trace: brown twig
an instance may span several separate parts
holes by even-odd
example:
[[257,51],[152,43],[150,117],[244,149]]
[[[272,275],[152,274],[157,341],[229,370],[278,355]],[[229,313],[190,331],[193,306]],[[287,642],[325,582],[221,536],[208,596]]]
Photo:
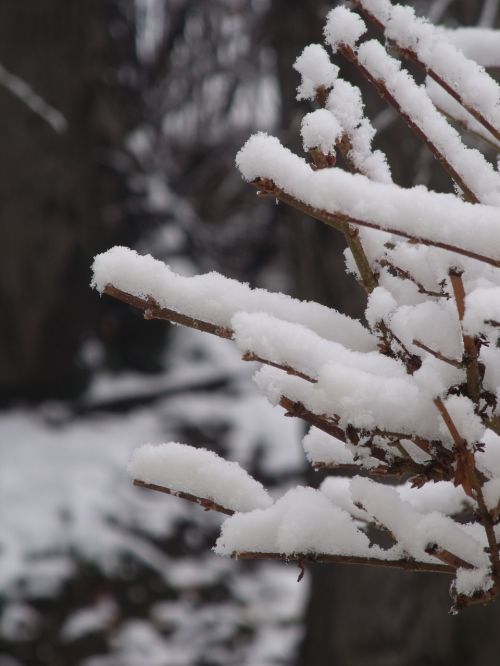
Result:
[[423,343],[416,339],[413,339],[412,343],[417,347],[425,351],[433,356],[438,359],[456,368],[461,369],[463,368],[463,363],[454,359],[447,357],[440,352],[432,349]]
[[469,496],[473,495],[477,502],[480,520],[485,530],[488,542],[490,559],[495,577],[500,574],[498,547],[493,524],[493,520],[485,502],[481,484],[478,476],[473,452],[468,449],[467,444],[460,434],[450,414],[440,397],[437,397],[434,402],[454,442],[456,451],[456,461],[455,483],[463,486],[464,490]]
[[307,381],[311,383],[317,383],[317,379],[311,377],[301,372],[286,364],[279,364],[269,360],[267,360],[251,352],[246,351],[242,356],[242,360],[247,361],[254,362],[258,362],[269,366],[274,367],[283,371],[290,375],[296,376]]
[[481,377],[478,358],[479,354],[478,346],[473,337],[464,333],[462,325],[465,312],[465,292],[460,270],[455,269],[451,269],[449,274],[458,314],[461,328],[464,350],[464,356],[463,363],[466,369],[467,383],[467,392],[469,397],[475,404],[478,408],[481,395]]
[[193,318],[170,309],[159,306],[152,298],[144,299],[123,291],[108,283],[103,292],[103,293],[119,300],[138,309],[144,311],[144,319],[160,319],[165,320],[191,328],[205,332],[227,339],[233,339],[233,331],[229,328],[212,324],[212,323]]
[[433,546],[429,546],[425,549],[427,553],[435,557],[444,563],[456,569],[459,568],[463,568],[470,569],[474,568],[473,565],[447,550],[440,548],[436,545],[431,545]]
[[231,516],[235,513],[233,510],[223,506],[208,498],[203,498],[181,491],[176,491],[160,485],[147,483],[138,479],[134,479],[133,484],[136,486],[165,493],[197,504],[201,506],[206,510],[211,510]]
[[498,153],[500,152],[500,145],[491,137],[487,136],[487,132],[482,133],[474,129],[468,125],[462,120],[453,115],[448,111],[446,111],[435,103],[436,109],[461,131],[466,132],[485,143]]
[[385,267],[392,276],[397,277],[401,279],[410,281],[417,286],[418,292],[432,297],[443,298],[449,298],[449,295],[443,291],[438,292],[427,289],[406,270],[396,265],[384,258],[378,260],[379,266]]
[[280,560],[286,562],[296,562],[301,561],[311,563],[357,564],[410,570],[415,571],[435,573],[443,573],[454,574],[456,569],[447,564],[431,563],[419,562],[411,559],[385,560],[375,558],[341,555],[300,553],[286,554],[267,552],[233,552],[232,557],[236,559],[263,559]]

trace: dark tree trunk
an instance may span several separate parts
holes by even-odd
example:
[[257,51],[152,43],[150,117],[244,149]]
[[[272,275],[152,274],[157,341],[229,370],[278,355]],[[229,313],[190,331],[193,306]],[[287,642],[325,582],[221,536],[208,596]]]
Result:
[[[43,100],[62,114],[67,124],[59,132],[4,86],[0,84],[0,116],[2,127],[0,202],[0,399],[36,399],[53,396],[68,397],[81,391],[85,373],[77,357],[84,336],[96,335],[96,297],[89,288],[91,256],[115,242],[132,243],[137,235],[137,222],[127,210],[131,200],[128,182],[132,162],[124,141],[143,119],[139,72],[135,56],[134,23],[127,14],[134,4],[115,0],[4,0],[0,4],[0,63],[7,71],[25,81]],[[114,342],[122,335],[120,322],[111,314],[101,326],[101,334]]]

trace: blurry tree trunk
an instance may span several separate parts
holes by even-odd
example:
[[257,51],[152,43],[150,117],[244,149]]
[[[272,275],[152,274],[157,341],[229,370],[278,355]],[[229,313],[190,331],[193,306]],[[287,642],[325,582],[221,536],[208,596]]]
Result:
[[[474,608],[457,617],[449,615],[448,581],[436,576],[363,567],[317,565],[311,568],[311,591],[305,619],[305,638],[297,661],[302,666],[418,666],[426,665],[455,666],[492,666],[497,664],[495,630],[500,611],[499,605],[481,609]],[[354,281],[344,274],[342,251],[345,243],[340,236],[319,223],[280,206],[277,210],[295,294],[302,298],[318,300],[353,316],[360,316],[365,302],[364,295]],[[285,130],[284,142],[297,152],[301,152],[299,141],[300,119],[304,113],[295,100],[298,75],[290,66],[306,44],[321,41],[324,5],[320,0],[308,3],[291,3],[286,0],[276,0],[272,5],[266,23],[269,41],[275,46],[282,104],[281,127]],[[411,185],[414,173],[407,165],[413,166],[419,145],[400,122],[382,139],[383,149],[396,145],[404,150],[402,162],[392,163],[396,179],[404,185]],[[455,7],[462,22],[473,22],[477,17],[477,6],[471,17],[470,3],[457,2]],[[319,485],[320,475],[311,471],[308,481],[314,486]],[[363,90],[370,105],[370,92],[365,84]],[[349,68],[343,68],[343,75],[349,77]]]
[[[16,398],[34,399],[75,395],[82,389],[84,375],[77,356],[83,337],[96,334],[95,306],[99,301],[89,288],[89,265],[94,254],[115,242],[132,243],[137,236],[136,221],[126,210],[130,202],[129,177],[132,159],[125,146],[126,137],[143,121],[140,72],[136,62],[134,25],[133,4],[116,0],[3,0],[0,4],[0,66],[29,85],[35,93],[64,117],[66,123],[56,129],[5,86],[5,74],[0,74],[0,118],[2,126],[2,149],[0,153],[0,400]],[[120,325],[111,316],[105,336],[116,341],[120,336]]]

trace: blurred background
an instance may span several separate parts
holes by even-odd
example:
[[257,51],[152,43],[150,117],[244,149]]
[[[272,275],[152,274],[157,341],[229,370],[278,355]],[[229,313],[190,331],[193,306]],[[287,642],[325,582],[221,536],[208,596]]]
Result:
[[[210,552],[221,518],[171,498],[132,487],[125,468],[132,449],[142,443],[174,440],[203,445],[240,462],[278,495],[293,483],[320,484],[321,476],[306,469],[301,450],[302,425],[269,406],[252,385],[250,364],[243,364],[231,343],[153,321],[147,322],[124,305],[99,296],[89,288],[91,257],[117,243],[154,255],[186,274],[215,270],[255,285],[318,301],[359,317],[363,304],[355,281],[344,274],[342,244],[333,231],[271,202],[259,200],[234,169],[234,155],[252,132],[265,129],[300,153],[299,127],[307,106],[294,100],[298,77],[291,65],[307,43],[321,41],[322,22],[330,4],[315,0],[1,0],[0,5],[0,649],[0,666],[303,666],[498,665],[500,608],[471,609],[458,616],[449,616],[448,581],[433,576],[345,567],[311,567],[300,584],[296,568],[282,564],[226,562]],[[406,186],[421,182],[442,191],[448,187],[428,152],[362,82],[367,109],[379,132],[376,145],[387,152],[396,182]],[[494,26],[500,21],[499,0],[422,0],[414,5],[437,23]],[[358,83],[355,73],[343,64],[342,75]]]

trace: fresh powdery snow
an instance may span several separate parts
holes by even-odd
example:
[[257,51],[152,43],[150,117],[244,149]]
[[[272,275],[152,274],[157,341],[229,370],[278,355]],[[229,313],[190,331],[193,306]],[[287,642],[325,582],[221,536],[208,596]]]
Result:
[[359,15],[352,12],[343,6],[340,6],[333,9],[329,12],[324,30],[324,35],[326,40],[330,45],[335,53],[339,45],[345,45],[353,48],[361,37],[366,31],[366,27],[363,21]]
[[347,444],[338,439],[331,436],[316,428],[312,428],[304,438],[302,442],[307,459],[313,464],[322,463],[328,464],[333,466],[338,465],[351,465],[355,462],[353,452],[349,449]]
[[266,552],[292,555],[298,553],[318,553],[366,556],[370,556],[370,545],[367,536],[355,526],[349,514],[335,505],[320,491],[304,487],[298,487],[289,491],[270,508],[232,516],[224,522],[215,550],[218,554],[229,555],[240,552]]
[[325,109],[319,109],[304,116],[301,128],[304,150],[309,150],[314,148],[318,148],[326,155],[334,153],[337,142],[342,137],[342,127],[333,114]]
[[223,507],[242,512],[268,507],[272,502],[264,487],[235,462],[226,461],[215,453],[203,448],[197,448],[179,443],[172,442],[158,445],[145,444],[135,451],[129,463],[129,474],[135,479],[166,487],[174,492],[179,491],[191,494],[197,497],[212,500]]
[[322,45],[318,44],[312,44],[307,46],[296,60],[294,64],[294,69],[300,73],[302,80],[298,90],[298,99],[307,99],[314,100],[318,87],[323,86],[327,89],[331,88],[335,82],[338,74],[339,68],[331,62],[328,53]]
[[236,344],[243,353],[250,352],[275,364],[287,365],[316,380],[322,367],[332,361],[338,361],[349,367],[360,369],[387,377],[406,377],[404,365],[375,351],[364,353],[353,351],[336,342],[326,340],[303,325],[284,321],[265,313],[253,313],[239,312],[231,320]]

